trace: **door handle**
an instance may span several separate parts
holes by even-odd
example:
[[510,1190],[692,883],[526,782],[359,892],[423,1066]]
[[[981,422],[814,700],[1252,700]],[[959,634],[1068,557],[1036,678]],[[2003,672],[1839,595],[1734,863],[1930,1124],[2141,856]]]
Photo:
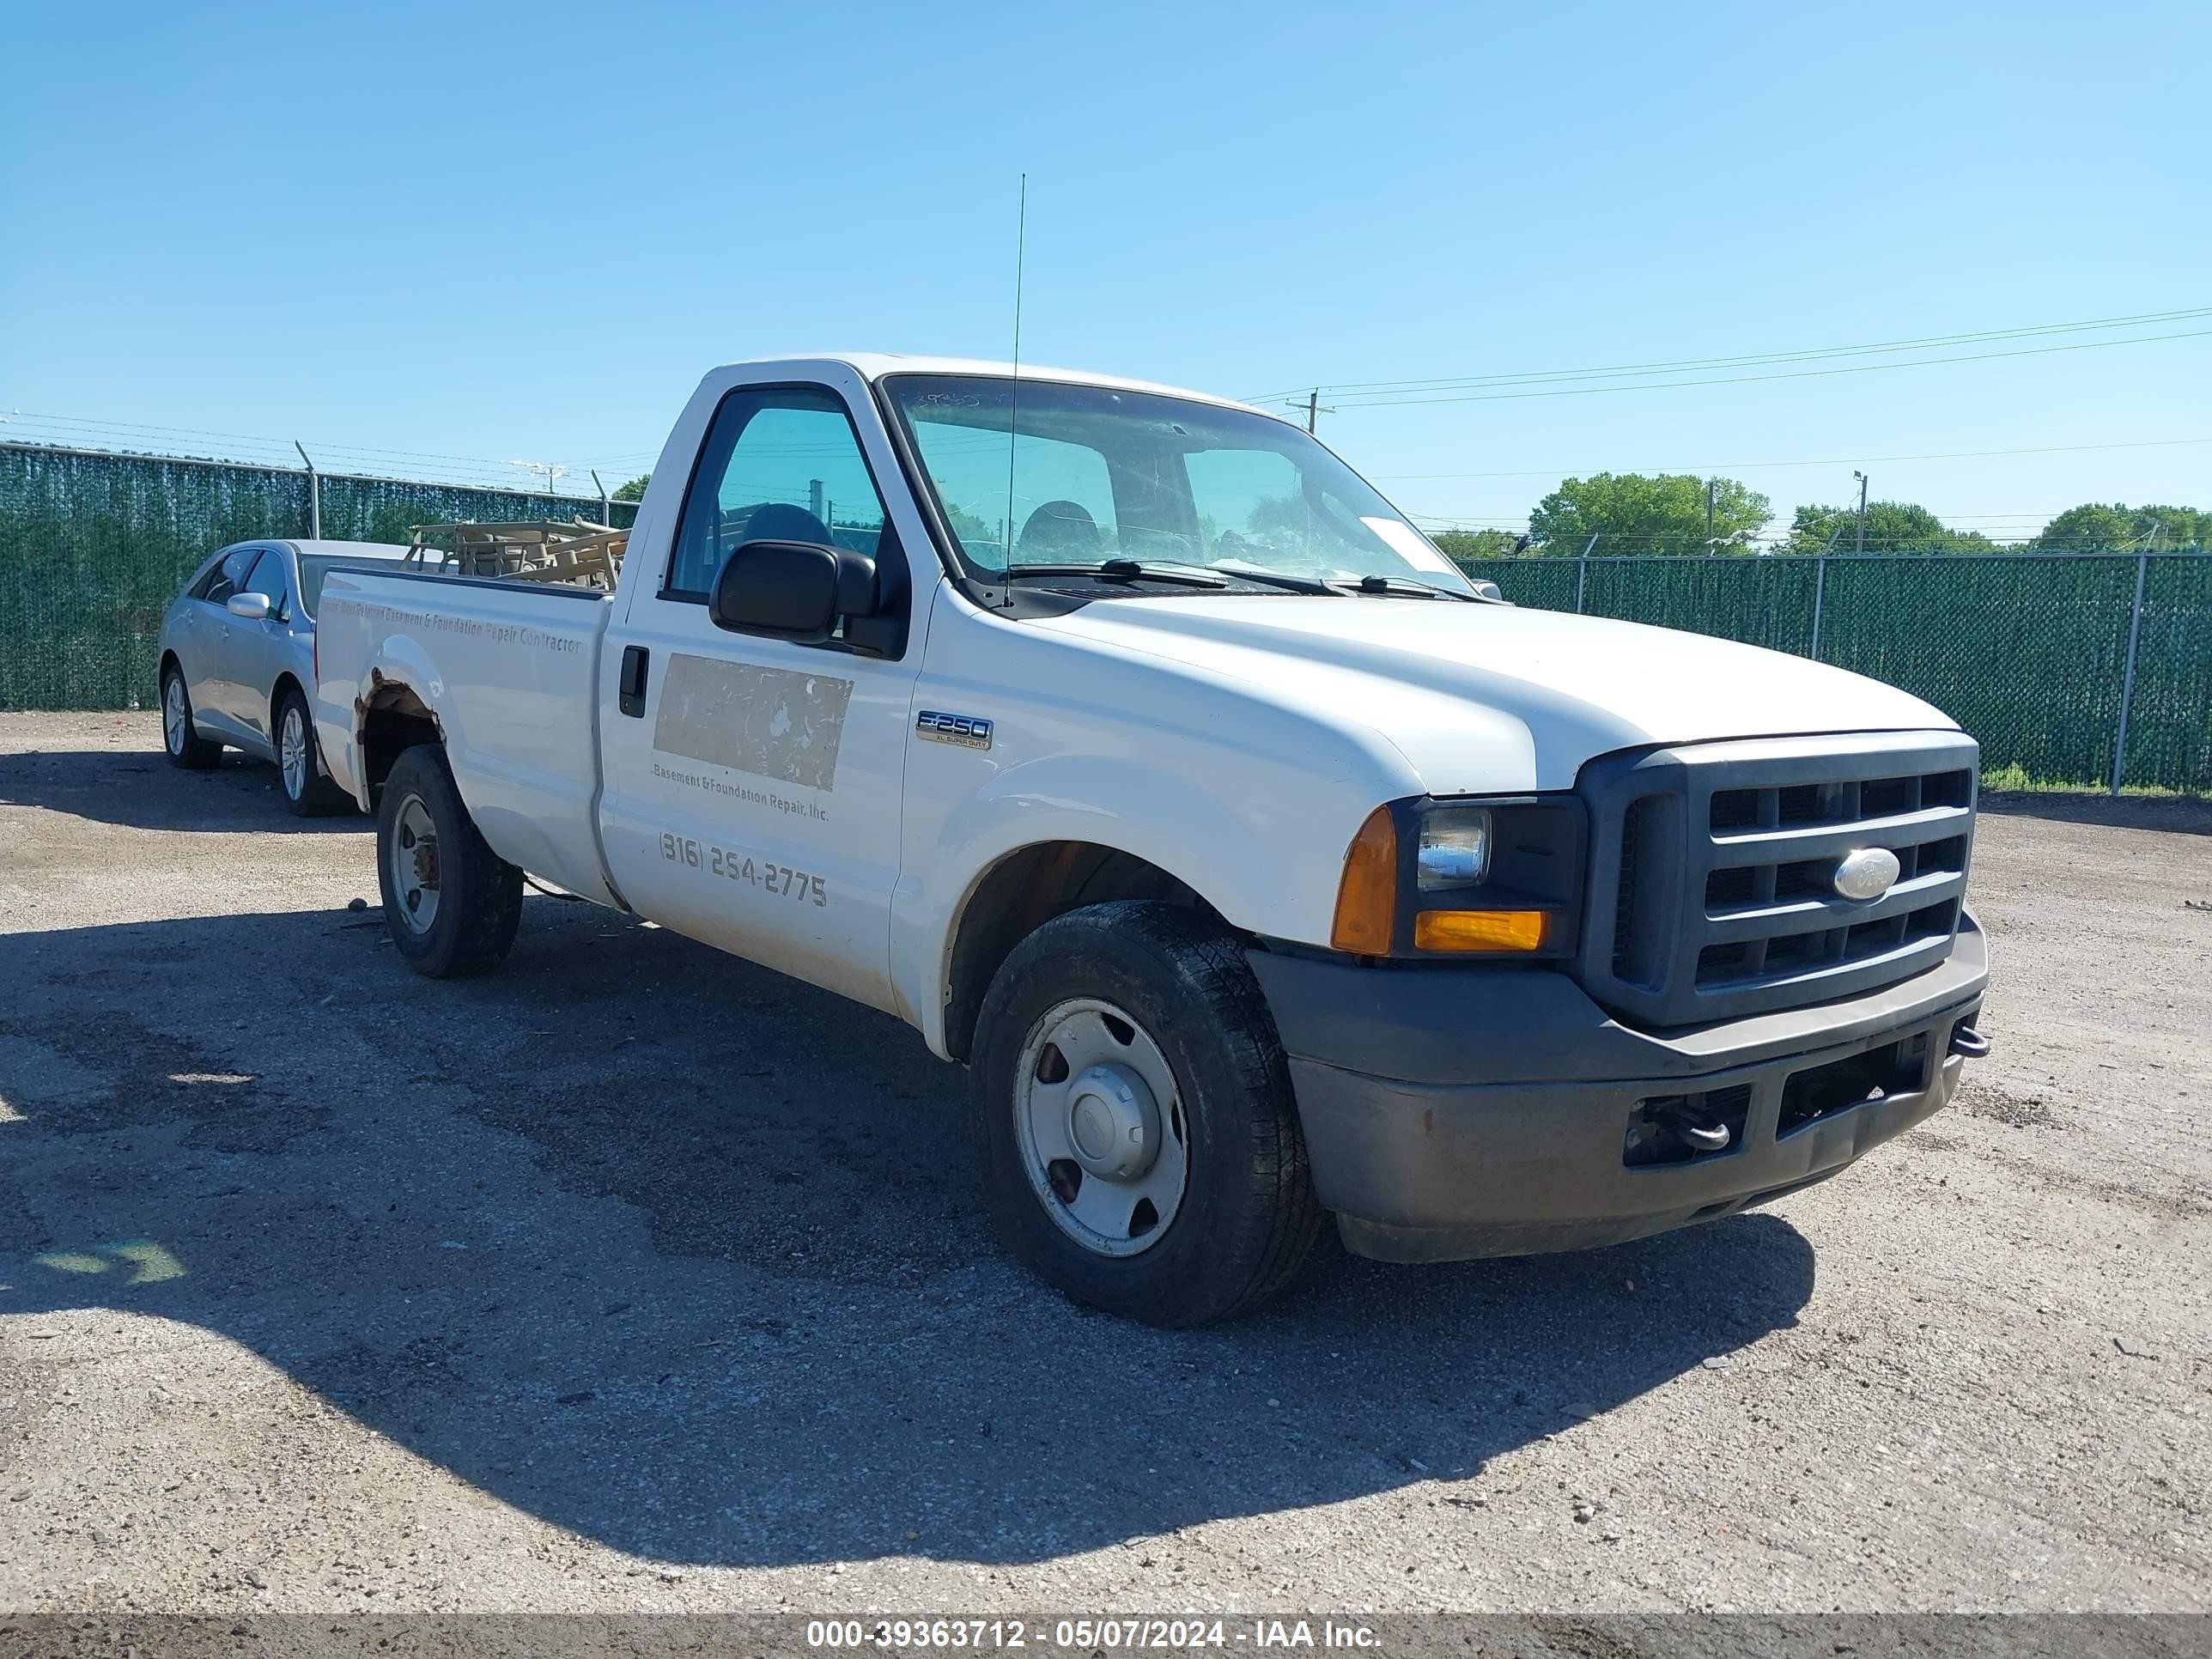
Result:
[[641,718],[645,711],[649,654],[649,648],[638,645],[624,647],[618,678],[618,710],[623,715]]

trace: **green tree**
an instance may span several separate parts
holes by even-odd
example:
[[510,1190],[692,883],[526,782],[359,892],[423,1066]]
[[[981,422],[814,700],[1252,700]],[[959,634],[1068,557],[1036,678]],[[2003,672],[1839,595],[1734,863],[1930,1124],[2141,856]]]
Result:
[[[1946,527],[1932,512],[1917,504],[1892,501],[1869,501],[1866,510],[1865,549],[1868,552],[1921,554],[1992,552],[1997,545],[1978,532],[1960,532]],[[1843,506],[1807,505],[1796,509],[1788,546],[1791,553],[1852,552],[1857,545],[1857,508],[1854,504]]]
[[[1707,550],[1707,480],[1690,475],[1600,474],[1586,478],[1569,478],[1539,503],[1528,524],[1540,553],[1577,556],[1598,535],[1600,551],[1694,553]],[[1711,532],[1712,551],[1746,552],[1772,515],[1768,497],[1735,480],[1717,479]]]
[[649,482],[650,474],[644,474],[620,485],[611,492],[611,500],[617,501],[633,502],[641,501]]
[[1463,564],[1512,556],[1521,538],[1512,532],[1498,529],[1490,528],[1473,531],[1458,530],[1438,532],[1430,537],[1439,550],[1454,561]]
[[2160,549],[2198,547],[2212,538],[2212,514],[2184,507],[2150,505],[2130,508],[2122,504],[2085,503],[2068,509],[2051,520],[2037,539],[2039,547],[2051,552],[2148,547],[2154,527]]

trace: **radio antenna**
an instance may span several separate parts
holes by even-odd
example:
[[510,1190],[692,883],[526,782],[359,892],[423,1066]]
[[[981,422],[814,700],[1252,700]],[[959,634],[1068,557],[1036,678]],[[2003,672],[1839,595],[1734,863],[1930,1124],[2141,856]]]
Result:
[[1012,377],[1010,393],[1008,477],[1004,534],[1004,550],[1006,565],[1004,603],[1010,605],[1015,532],[1013,525],[1016,468],[1016,433],[1018,425],[1023,280],[1025,250],[1026,172],[1020,175],[1018,220],[1017,261],[1014,295],[1012,354]]

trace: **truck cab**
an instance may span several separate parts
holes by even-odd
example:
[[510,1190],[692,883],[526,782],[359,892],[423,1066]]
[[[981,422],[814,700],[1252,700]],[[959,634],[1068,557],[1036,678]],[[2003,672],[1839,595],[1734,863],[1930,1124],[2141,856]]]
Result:
[[860,355],[738,364],[708,374],[668,436],[611,591],[412,571],[334,574],[323,601],[315,720],[331,778],[378,817],[384,912],[403,958],[433,975],[483,972],[503,958],[520,919],[522,872],[900,1017],[971,1075],[983,1194],[1003,1239],[1049,1284],[1132,1317],[1191,1325],[1247,1311],[1290,1280],[1325,1217],[1362,1253],[1410,1261],[1590,1246],[1730,1212],[1831,1175],[1945,1103],[1979,1037],[1986,953],[1964,905],[1978,751],[1937,709],[1875,682],[1776,653],[1628,623],[1520,610],[1479,591],[1369,484],[1299,428],[1224,399],[1073,371]]

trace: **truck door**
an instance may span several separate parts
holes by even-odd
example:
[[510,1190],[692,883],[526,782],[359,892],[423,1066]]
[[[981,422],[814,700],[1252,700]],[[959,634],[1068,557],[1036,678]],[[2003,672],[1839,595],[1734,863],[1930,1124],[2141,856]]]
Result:
[[610,872],[629,906],[665,926],[875,1006],[890,1009],[889,917],[898,869],[902,782],[921,642],[903,635],[883,654],[836,639],[814,645],[726,631],[710,620],[707,598],[729,550],[748,538],[832,544],[874,556],[885,605],[911,609],[914,582],[877,478],[898,476],[871,422],[878,453],[872,465],[846,398],[866,395],[856,378],[847,392],[823,384],[736,385],[719,397],[697,445],[697,459],[674,530],[634,539],[629,558],[657,561],[659,568],[625,568],[624,596],[603,651],[601,835]]

